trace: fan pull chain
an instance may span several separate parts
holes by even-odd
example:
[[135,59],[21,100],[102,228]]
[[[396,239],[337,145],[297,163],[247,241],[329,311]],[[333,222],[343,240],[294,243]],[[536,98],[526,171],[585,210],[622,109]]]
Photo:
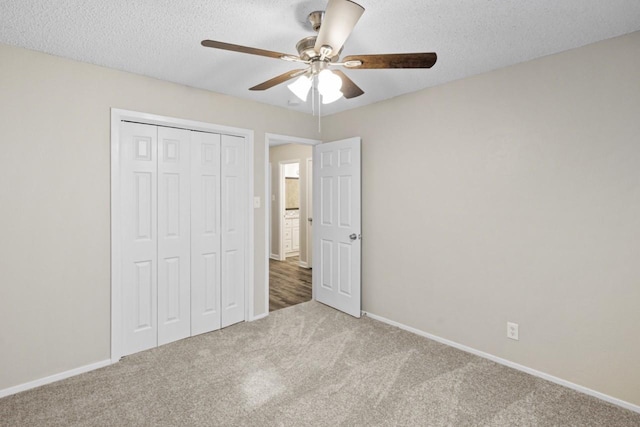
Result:
[[318,133],[321,133],[321,96],[319,93],[318,98]]
[[315,88],[316,80],[314,76],[312,76],[312,85],[311,89],[312,93],[312,116],[315,116]]

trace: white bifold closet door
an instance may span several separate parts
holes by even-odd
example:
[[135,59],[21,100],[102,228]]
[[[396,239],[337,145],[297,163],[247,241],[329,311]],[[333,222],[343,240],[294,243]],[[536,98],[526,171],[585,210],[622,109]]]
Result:
[[157,127],[123,122],[121,128],[120,158],[121,180],[120,196],[121,200],[121,219],[122,283],[123,345],[126,355],[157,346],[158,337],[157,292],[157,258],[158,253],[157,222]]
[[190,336],[214,330],[245,320],[245,283],[247,190],[245,163],[245,138],[171,128],[123,122],[121,126],[120,151],[121,188],[122,305],[124,335],[123,340],[124,354],[130,354]]
[[245,286],[245,282],[246,234],[246,196],[245,151],[244,137],[221,135],[221,155],[222,177],[221,195],[222,215],[222,243],[221,247],[222,259],[222,307],[221,319],[223,327],[242,321],[245,317]]
[[192,166],[191,171],[192,177],[191,222],[191,263],[192,267],[191,322],[192,335],[199,334],[221,328],[220,294],[221,290],[221,279],[220,248],[221,244],[220,215],[220,151],[221,139],[220,135],[200,132],[192,132],[191,148]]
[[191,305],[190,256],[191,252],[190,243],[190,180],[190,131],[165,127],[158,127],[158,197],[157,201],[158,233],[158,294],[157,298],[158,326],[158,346],[191,336],[191,318],[190,309]]

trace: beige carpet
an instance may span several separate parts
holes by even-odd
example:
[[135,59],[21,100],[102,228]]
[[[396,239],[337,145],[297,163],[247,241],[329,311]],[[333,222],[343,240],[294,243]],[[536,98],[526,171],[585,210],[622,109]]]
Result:
[[301,426],[309,425],[382,426],[402,425],[413,426],[548,426],[640,426],[640,415],[367,318],[356,320],[313,301],[274,312],[267,319],[235,326],[130,356],[115,365],[0,400],[0,426],[79,425],[106,426],[140,425]]

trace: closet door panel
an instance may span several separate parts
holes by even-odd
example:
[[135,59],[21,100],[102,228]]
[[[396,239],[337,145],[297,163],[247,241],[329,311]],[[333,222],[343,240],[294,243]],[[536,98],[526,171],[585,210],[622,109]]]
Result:
[[221,161],[222,183],[221,191],[222,219],[221,223],[222,235],[222,290],[221,295],[222,301],[221,326],[224,327],[245,320],[245,285],[246,235],[247,187],[245,165],[245,141],[243,137],[224,135],[221,138]]
[[190,336],[191,332],[191,321],[190,272],[191,268],[190,251],[190,158],[191,154],[190,143],[190,131],[163,127],[158,127],[158,346]]
[[220,135],[193,131],[191,135],[191,188],[192,192],[191,205],[191,334],[195,335],[215,330],[221,328],[220,299],[220,291],[221,272],[220,255],[221,235],[220,224],[221,220],[220,203],[220,153],[221,139]]
[[157,212],[156,208],[157,186],[157,130],[155,126],[130,123],[122,123],[120,133],[120,145],[121,217],[122,233],[120,237],[122,250],[121,267],[122,275],[123,345],[124,354],[131,354],[157,346]]

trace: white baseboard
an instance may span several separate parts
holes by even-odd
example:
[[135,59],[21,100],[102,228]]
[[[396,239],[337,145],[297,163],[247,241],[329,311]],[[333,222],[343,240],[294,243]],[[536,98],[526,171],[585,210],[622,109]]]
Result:
[[254,316],[248,320],[251,322],[254,321],[259,320],[268,316],[270,314],[267,312],[265,313],[264,313]]
[[56,374],[32,381],[11,387],[1,390],[0,391],[0,398],[15,394],[24,391],[48,384],[84,373],[107,366],[112,364],[111,358],[102,361],[80,367]]
[[307,262],[300,261],[298,265],[303,268],[307,269],[311,268],[309,267]]
[[361,312],[368,317],[413,333],[472,354],[529,374],[574,390],[597,398],[607,402],[635,412],[640,414],[640,406],[625,401],[585,387],[531,368],[467,346],[417,329],[389,319],[365,311]]
[[270,254],[270,259],[273,259],[277,261],[280,261],[280,256],[276,254]]

